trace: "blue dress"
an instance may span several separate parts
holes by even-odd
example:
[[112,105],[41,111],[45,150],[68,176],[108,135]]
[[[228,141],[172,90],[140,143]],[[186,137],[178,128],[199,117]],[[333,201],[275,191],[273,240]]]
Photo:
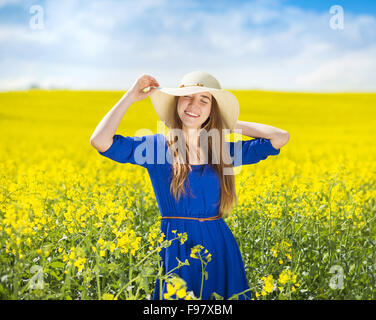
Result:
[[[231,231],[223,219],[201,221],[197,220],[169,218],[161,220],[161,229],[168,240],[177,237],[172,231],[177,229],[177,233],[187,233],[187,240],[182,244],[176,239],[170,246],[161,250],[160,254],[163,262],[164,272],[168,272],[178,265],[177,257],[183,263],[187,258],[190,266],[184,265],[173,272],[185,280],[187,284],[187,291],[193,290],[196,297],[200,297],[202,265],[200,260],[190,257],[191,249],[195,245],[200,244],[211,253],[211,260],[207,265],[208,278],[204,281],[202,295],[202,299],[212,299],[211,294],[215,292],[226,299],[249,288],[242,258],[238,245]],[[160,134],[137,137],[114,135],[113,144],[104,152],[97,151],[102,155],[120,163],[130,163],[142,166],[148,170],[158,206],[162,217],[169,216],[175,216],[204,218],[216,216],[219,212],[220,186],[219,178],[208,164],[202,165],[192,165],[192,170],[188,176],[190,189],[186,188],[187,194],[182,194],[180,200],[176,201],[170,190],[172,167],[165,136]],[[260,138],[249,140],[242,140],[235,142],[226,142],[229,147],[234,166],[256,163],[265,159],[270,155],[278,155],[281,151],[273,147],[269,139]],[[166,283],[163,283],[162,297],[159,297],[160,289],[160,283],[157,279],[155,286],[153,299],[162,299],[166,291]],[[251,293],[249,291],[239,297],[239,299],[251,299]]]

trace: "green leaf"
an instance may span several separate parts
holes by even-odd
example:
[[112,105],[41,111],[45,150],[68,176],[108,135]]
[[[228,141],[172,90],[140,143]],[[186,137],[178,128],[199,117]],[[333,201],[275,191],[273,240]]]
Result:
[[57,261],[53,262],[50,264],[50,267],[54,268],[63,269],[65,266],[65,264],[61,262]]
[[62,278],[57,275],[52,269],[51,271],[50,269],[49,274],[55,278],[56,278],[59,282]]
[[212,292],[211,297],[210,295],[210,300],[213,300],[214,297],[216,300],[224,300],[224,298],[215,292]]

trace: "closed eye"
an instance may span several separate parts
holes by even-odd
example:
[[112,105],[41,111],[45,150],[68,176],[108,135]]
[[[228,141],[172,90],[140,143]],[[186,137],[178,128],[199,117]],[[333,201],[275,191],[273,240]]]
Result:
[[[202,103],[208,104],[208,102],[204,100],[201,100]],[[182,97],[189,98],[193,98],[190,96],[185,95],[185,96]]]

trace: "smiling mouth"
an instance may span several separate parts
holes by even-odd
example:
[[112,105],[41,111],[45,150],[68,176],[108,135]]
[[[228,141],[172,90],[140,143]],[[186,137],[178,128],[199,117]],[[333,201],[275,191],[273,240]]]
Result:
[[185,115],[186,114],[191,117],[193,118],[197,118],[200,116],[196,114],[191,112],[185,111]]

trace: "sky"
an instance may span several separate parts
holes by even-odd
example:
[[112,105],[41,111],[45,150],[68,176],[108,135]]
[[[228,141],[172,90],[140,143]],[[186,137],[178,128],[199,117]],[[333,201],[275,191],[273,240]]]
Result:
[[[141,74],[151,74],[163,87],[175,87],[186,73],[197,70],[205,71],[213,75],[220,83],[222,88],[314,92],[376,92],[376,1],[322,0],[255,0],[251,1],[153,0],[124,1],[118,0],[54,0],[34,1],[0,0],[0,91],[23,90],[33,86],[48,89],[80,89],[127,90]],[[330,11],[332,5],[341,10]]]

